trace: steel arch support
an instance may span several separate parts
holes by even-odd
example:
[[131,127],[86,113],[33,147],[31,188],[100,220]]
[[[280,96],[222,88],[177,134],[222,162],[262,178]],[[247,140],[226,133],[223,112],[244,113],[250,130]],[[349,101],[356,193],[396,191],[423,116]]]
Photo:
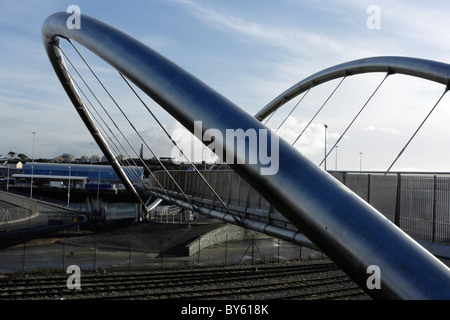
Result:
[[[392,299],[450,299],[450,272],[447,267],[372,207],[300,153],[281,138],[279,144],[279,171],[273,175],[260,176],[260,169],[265,166],[259,162],[255,164],[248,163],[230,166],[297,227],[318,247],[335,262],[373,298]],[[69,86],[61,68],[56,46],[58,37],[69,38],[79,43],[96,54],[124,75],[158,103],[186,128],[194,134],[194,121],[199,120],[203,121],[202,134],[211,127],[225,134],[227,129],[239,129],[268,130],[267,139],[275,138],[274,134],[259,121],[185,71],[151,49],[114,28],[87,16],[81,15],[82,29],[68,29],[65,24],[69,14],[57,13],[47,18],[42,29],[44,44],[51,61],[62,83],[73,102],[79,99],[73,86]],[[370,290],[365,284],[369,276],[367,270],[370,265],[377,265],[381,271],[381,289]],[[223,141],[223,154],[235,147],[233,142]]]
[[280,107],[305,91],[313,87],[335,79],[347,76],[366,73],[381,72],[392,74],[401,74],[421,78],[443,84],[448,86],[450,74],[450,65],[440,62],[416,58],[391,56],[383,56],[360,59],[340,64],[323,70],[304,79],[285,91],[273,100],[256,114],[254,117],[261,121]]

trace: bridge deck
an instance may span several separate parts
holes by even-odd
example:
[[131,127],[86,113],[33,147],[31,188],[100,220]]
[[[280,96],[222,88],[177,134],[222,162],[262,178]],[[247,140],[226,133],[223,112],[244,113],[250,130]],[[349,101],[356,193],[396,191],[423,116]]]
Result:
[[[372,205],[390,220],[434,254],[441,258],[450,259],[450,218],[448,210],[450,206],[450,174],[394,174],[329,172],[337,179],[363,199]],[[299,232],[296,228],[266,200],[235,172],[231,171],[202,171],[204,177],[225,203],[231,213],[237,217],[260,222],[292,231]],[[226,213],[226,209],[201,179],[197,173],[190,171],[170,171],[172,176],[187,196],[190,202],[197,206]],[[155,181],[150,180],[150,185],[154,193],[161,196],[166,192],[175,199],[189,203],[169,177],[166,172],[160,171],[153,173],[166,191],[158,187]]]

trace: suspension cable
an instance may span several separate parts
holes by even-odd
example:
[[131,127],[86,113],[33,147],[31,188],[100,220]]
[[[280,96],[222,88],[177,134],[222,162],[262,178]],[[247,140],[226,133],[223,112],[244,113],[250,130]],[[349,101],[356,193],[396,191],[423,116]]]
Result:
[[267,125],[267,124],[271,118],[272,118],[279,108],[278,108],[270,114],[268,118],[267,116],[267,118],[263,124],[266,125]]
[[447,85],[444,91],[438,99],[427,115],[405,145],[391,164],[387,170],[384,175],[386,175],[401,156],[410,143],[414,138],[418,132],[422,127],[427,120],[445,95],[449,90],[450,89],[448,85]]
[[[122,147],[127,154],[127,152],[120,142],[115,136],[111,130],[108,125],[98,112],[95,107],[87,96],[84,91],[77,82],[66,69],[73,82],[81,93],[97,114],[111,133],[116,139],[117,141]],[[89,113],[89,111],[86,107],[86,110],[89,114],[96,122],[100,130],[105,136],[111,144],[110,148],[114,150],[115,153],[119,154],[120,150],[119,149],[112,138],[108,135],[106,131],[103,127],[100,122],[93,113]],[[132,166],[130,162],[126,159],[125,160],[117,159],[121,163],[126,162],[128,166],[128,168],[132,167],[134,171],[129,171],[130,175],[132,176],[134,180],[140,183],[141,187],[145,187],[138,175],[135,171],[136,168],[140,169],[133,160],[134,166]],[[143,172],[139,170],[140,173],[144,173]],[[129,155],[128,156],[130,159]]]
[[[78,83],[73,77],[67,69],[65,69],[71,78],[73,82],[97,115],[101,119],[103,123],[108,129],[111,134],[122,148],[122,150],[128,157],[123,160],[115,158],[123,165],[125,161],[128,168],[132,168],[134,170],[127,170],[130,174],[136,181],[140,183],[141,187],[145,187],[143,183],[136,172],[136,168],[142,175],[144,171],[141,171],[135,162],[128,153],[125,148],[114,134],[109,126],[88,97],[84,91]],[[110,147],[116,154],[120,154],[120,148],[116,144],[112,138],[107,133],[106,129],[104,129],[101,123],[96,117],[93,113],[89,113],[89,111],[86,107],[86,110],[89,114],[95,121],[100,130],[104,135],[109,141],[111,143]],[[69,58],[65,55],[67,59],[73,67],[73,65]],[[127,160],[131,158],[133,165]]]
[[[119,132],[133,150],[137,154],[129,141],[109,114],[90,87],[86,82],[74,65],[62,49],[63,48],[59,48],[74,69],[77,74],[97,101],[109,118]],[[143,160],[142,162],[146,168],[168,197],[175,203],[175,201],[170,196],[162,185],[147,166]],[[83,91],[71,75],[72,80],[83,94],[87,98]],[[120,142],[116,136],[116,139],[126,153],[128,154],[126,150]],[[100,115],[88,98],[87,100],[91,103],[91,105],[100,117]],[[110,131],[113,136],[115,137],[114,133],[111,130],[108,125],[104,122]],[[133,162],[137,166],[133,159],[128,155],[128,156]],[[65,68],[69,75],[67,68]],[[144,201],[141,199],[142,203]]]
[[325,156],[321,163],[318,165],[321,166],[322,164],[327,158],[334,149],[336,146],[344,136],[349,129],[353,124],[358,117],[365,108],[370,101],[390,74],[389,70],[385,76],[380,83],[373,92],[353,119],[347,127],[333,146],[328,152]]
[[293,147],[295,143],[296,143],[307,129],[313,121],[324,107],[340,86],[345,79],[346,77],[345,75],[342,79],[331,93],[322,105],[311,119],[304,129],[302,131],[295,140],[292,144]]
[[[129,81],[119,72],[120,75],[125,82],[147,110],[158,124],[170,140],[179,151],[182,155],[189,163],[207,186],[213,193],[215,197],[219,200],[229,214],[231,214],[236,222],[241,222],[236,220],[234,215],[232,215],[230,210],[223,200],[217,193],[214,189],[198,169],[196,165],[190,160],[179,146],[159,120],[154,114],[148,106],[136,91],[131,85]],[[240,219],[242,218],[238,212],[238,214]]]
[[294,111],[302,101],[308,93],[312,87],[312,84],[310,88],[308,88],[308,89],[302,97],[292,109],[289,113],[284,119],[278,127],[275,132],[276,134],[278,131],[288,118]]
[[[97,102],[102,108],[105,113],[109,118],[119,132],[126,141],[131,147],[131,145],[123,133],[118,127],[106,109],[95,94],[82,76],[66,54],[63,49],[59,47],[65,57],[71,65],[82,81],[96,100]],[[137,165],[129,154],[125,147],[122,144],[113,132],[110,127],[103,118],[95,107],[91,102],[78,84],[73,77],[71,77],[74,82],[77,86],[83,93],[84,97],[87,99],[93,109],[103,122],[108,129],[111,134],[116,140],[122,148],[123,152],[128,156],[128,158],[132,160],[135,166]],[[100,124],[100,123],[97,119],[97,123]],[[118,147],[116,151],[119,149]]]
[[[116,101],[100,79],[98,77],[91,67],[84,58],[69,38],[69,42],[91,72],[108,95],[119,110],[128,122],[132,128],[138,135],[140,139],[144,142],[151,152],[155,157],[177,187],[186,199],[191,205],[195,212],[195,207],[179,185],[168,171],[167,169],[142,137],[140,134],[126,115],[123,110]],[[140,159],[138,154],[127,138],[123,135],[124,138],[128,143],[131,148]],[[152,175],[154,177],[153,173],[151,171],[143,160],[141,159],[143,164]],[[110,117],[111,120],[119,131],[121,132],[114,120]]]

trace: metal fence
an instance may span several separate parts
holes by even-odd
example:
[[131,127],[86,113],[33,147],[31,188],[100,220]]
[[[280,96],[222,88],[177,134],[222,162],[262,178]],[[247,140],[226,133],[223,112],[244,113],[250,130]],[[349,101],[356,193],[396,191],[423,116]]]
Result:
[[[104,242],[100,236],[92,236],[91,243],[87,244],[76,238],[64,238],[64,234],[60,234],[60,239],[56,242],[48,243],[42,242],[40,246],[33,245],[25,242],[19,245],[0,250],[0,273],[12,272],[66,270],[69,265],[78,265],[83,271],[96,270],[118,271],[175,268],[195,266],[217,266],[247,264],[256,264],[285,261],[319,259],[327,258],[322,253],[281,240],[272,238],[237,240],[226,240],[218,244],[202,249],[191,255],[176,255],[166,254],[164,250],[165,243],[161,242],[161,248],[156,250],[146,249],[136,245],[133,241],[127,241],[126,237],[119,238],[121,245],[116,247]],[[197,240],[199,245],[205,239],[201,235]]]
[[[329,172],[336,178],[379,211],[387,218],[416,240],[450,246],[450,174],[398,173],[385,174],[379,173],[340,172]],[[232,212],[243,215],[247,218],[263,221],[288,228],[294,228],[285,217],[274,208],[242,178],[236,173],[232,171],[203,171],[202,174],[219,196],[227,205]],[[183,191],[193,201],[207,207],[223,211],[224,207],[196,172],[188,171],[171,171],[170,173]],[[182,197],[179,189],[166,172],[160,171],[154,173],[156,178],[163,187],[171,191],[171,195]],[[151,178],[149,182],[154,189],[158,189],[158,183]]]
[[391,221],[413,238],[417,240],[430,242],[450,246],[450,174],[420,174],[400,173],[387,175],[374,173],[331,173],[338,179],[387,217]]
[[226,210],[222,203],[215,195],[211,189],[214,189],[216,193],[229,209],[234,214],[254,220],[267,222],[274,225],[294,229],[296,228],[264,198],[242,178],[233,171],[202,171],[202,174],[211,186],[210,188],[196,172],[190,171],[169,171],[172,178],[164,171],[153,172],[158,182],[151,178],[149,180],[150,187],[162,193],[165,192],[158,187],[160,183],[170,195],[180,199],[185,200],[180,188],[188,196],[190,201],[194,202],[202,206],[222,211]]

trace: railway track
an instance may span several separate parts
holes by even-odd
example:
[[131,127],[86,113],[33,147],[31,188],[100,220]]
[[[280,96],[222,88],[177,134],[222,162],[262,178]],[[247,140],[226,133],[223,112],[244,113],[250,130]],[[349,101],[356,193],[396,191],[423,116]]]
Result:
[[155,271],[116,273],[106,274],[86,273],[81,275],[81,290],[71,290],[67,288],[67,281],[68,275],[64,274],[45,276],[32,275],[26,278],[19,276],[0,279],[0,299],[20,300],[25,299],[147,299],[155,300],[160,299],[328,299],[332,298],[355,299],[364,299],[368,297],[334,264],[327,261],[321,262],[229,267],[219,267]]

